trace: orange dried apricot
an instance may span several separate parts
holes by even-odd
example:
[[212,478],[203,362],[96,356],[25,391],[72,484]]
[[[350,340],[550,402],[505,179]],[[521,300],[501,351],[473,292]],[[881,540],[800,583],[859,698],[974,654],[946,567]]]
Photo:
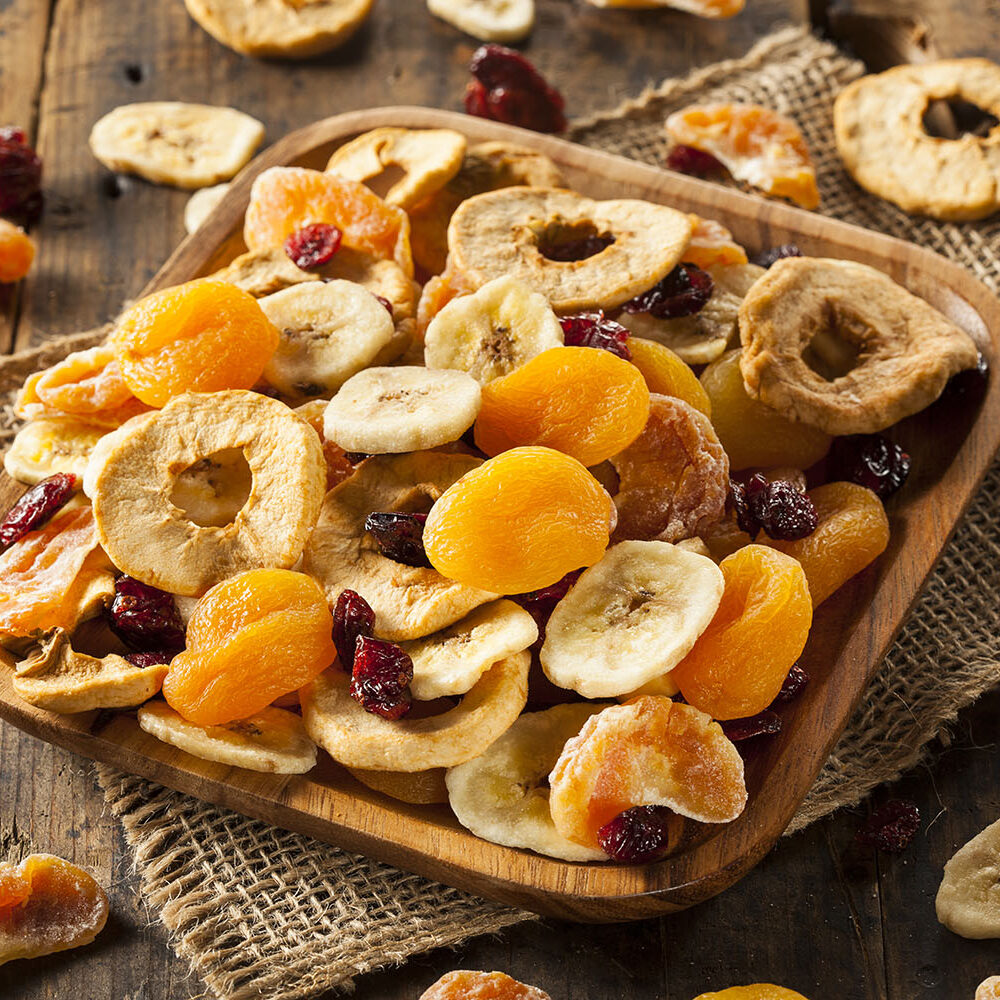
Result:
[[418,1000],[550,1000],[549,995],[540,989],[520,982],[501,972],[487,972],[464,970],[456,970],[446,974],[428,988]]
[[168,704],[188,721],[204,726],[221,725],[254,715],[281,696],[305,686],[333,663],[336,653],[332,638],[333,618],[318,582],[305,574],[279,569],[262,569],[243,572],[215,585],[199,600],[188,623],[187,648],[173,659],[162,689]]
[[757,983],[744,986],[737,986],[717,991],[701,994],[693,1000],[809,1000],[794,990],[768,983]]
[[0,965],[15,959],[39,957],[89,944],[105,926],[108,914],[107,896],[92,876],[74,864],[52,855],[34,853],[16,866],[0,861]]
[[432,319],[452,300],[466,294],[471,294],[477,290],[461,274],[449,265],[442,274],[431,277],[424,286],[417,307],[417,329],[421,341]]
[[624,450],[641,433],[649,413],[649,391],[638,368],[607,351],[588,347],[556,347],[541,353],[507,375],[495,379],[482,388],[482,400],[474,431],[476,446],[492,457],[517,446],[542,445],[566,453],[586,466],[593,466]]
[[251,252],[281,245],[289,235],[308,225],[318,223],[332,224],[341,231],[343,245],[369,253],[381,259],[395,260],[410,277],[414,272],[409,238],[410,222],[404,210],[387,204],[363,184],[331,174],[299,167],[272,167],[259,175],[254,182],[244,222],[244,239]]
[[153,407],[162,407],[173,397],[185,392],[212,392],[230,389],[250,389],[258,380],[279,343],[279,333],[252,296],[233,285],[208,279],[199,279],[148,295],[125,312],[110,340],[126,383],[136,397]]
[[747,264],[748,258],[745,249],[735,242],[731,232],[719,222],[691,214],[691,218],[694,225],[690,242],[683,255],[683,260],[706,270],[712,267]]
[[889,539],[888,519],[881,501],[871,490],[850,482],[833,482],[807,492],[816,508],[819,519],[818,527],[808,536],[797,541],[764,540],[767,545],[793,557],[803,566],[815,608],[852,577],[863,570],[886,549]]
[[123,378],[113,348],[108,344],[103,344],[85,351],[72,353],[52,367],[39,373],[33,385],[39,400],[48,408],[83,415],[123,407],[135,398]]
[[466,585],[501,594],[519,594],[553,585],[569,572],[598,562],[606,549],[615,511],[610,496],[584,466],[568,455],[545,447],[521,447],[507,451],[465,474],[436,500],[428,516],[423,535],[425,552],[433,568],[444,575]]
[[707,417],[681,399],[652,394],[648,422],[639,437],[623,451],[610,459],[619,477],[619,492],[613,497],[619,516],[614,540],[637,539],[674,542],[694,535],[723,516],[729,485],[729,465],[724,451]]
[[701,376],[701,383],[711,401],[713,425],[735,471],[751,467],[790,466],[805,469],[823,457],[830,447],[833,438],[818,429],[804,424],[791,422],[747,393],[739,365],[741,351],[737,349],[728,352],[707,366]]
[[773,702],[790,670],[805,646],[812,620],[812,606],[805,572],[797,561],[763,545],[751,543],[725,558],[719,565],[725,579],[723,598],[712,621],[671,675],[688,702],[717,719],[727,720],[755,715]]
[[655,341],[633,336],[627,340],[632,362],[640,371],[650,392],[678,398],[711,418],[711,401],[691,367],[669,348]]
[[33,241],[21,228],[6,220],[0,218],[0,283],[10,283],[18,281],[27,275],[35,257],[35,246]]

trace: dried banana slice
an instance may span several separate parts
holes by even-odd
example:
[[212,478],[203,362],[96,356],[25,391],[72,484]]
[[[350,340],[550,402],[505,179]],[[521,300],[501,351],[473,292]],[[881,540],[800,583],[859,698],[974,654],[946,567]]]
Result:
[[441,715],[418,719],[388,720],[368,712],[350,696],[348,675],[336,668],[327,670],[301,692],[303,718],[308,734],[336,760],[347,766],[367,769],[411,772],[458,765],[481,753],[512,725],[526,704],[530,654],[523,652],[494,664],[455,707]]
[[[382,127],[365,133],[335,150],[325,169],[351,180],[366,183],[389,204],[408,209],[442,188],[461,168],[467,142],[461,134],[449,129],[414,130],[395,127]],[[390,173],[404,173],[383,195],[382,186],[377,183]]]
[[482,384],[509,373],[545,350],[563,345],[563,334],[558,319],[543,296],[518,279],[501,277],[486,284],[473,294],[452,300],[430,322],[425,335],[425,362],[429,369],[458,369],[469,373]]
[[10,477],[30,486],[56,473],[70,473],[82,479],[91,451],[107,432],[107,428],[83,422],[72,418],[56,419],[43,418],[31,421],[19,430],[4,457],[4,468]]
[[281,246],[266,249],[250,251],[237,257],[226,267],[209,275],[210,280],[223,281],[236,286],[256,298],[261,298],[298,284],[306,282],[318,282],[321,275],[300,269],[290,259]]
[[280,333],[278,347],[264,370],[264,378],[281,393],[298,402],[311,397],[330,397],[353,375],[367,367],[392,340],[395,330],[392,317],[375,296],[361,286],[345,280],[334,280],[326,282],[299,284],[258,300],[261,308]]
[[957,851],[945,865],[943,878],[935,900],[935,907],[938,921],[955,933],[970,939],[1000,938],[1000,819],[987,827]]
[[295,713],[270,706],[252,717],[223,725],[202,727],[188,722],[164,702],[154,700],[138,709],[138,721],[141,728],[158,739],[197,757],[225,765],[254,771],[283,774],[301,774],[313,769],[317,759],[317,748],[306,732],[301,718]]
[[668,543],[655,541],[626,541],[611,547],[599,563],[585,570],[568,594],[558,603],[548,623],[540,657],[545,675],[557,686],[574,690],[588,698],[614,697],[632,691],[670,671],[686,655],[713,618],[723,595],[724,579],[716,564],[710,559]]
[[535,9],[534,0],[427,0],[427,6],[430,12],[477,39],[494,42],[509,42],[522,40],[531,33],[535,22]]
[[414,698],[421,701],[464,694],[472,687],[493,663],[529,648],[538,639],[538,628],[530,614],[512,601],[502,600],[483,605],[449,628],[421,639],[399,643],[413,661],[413,679],[410,686]]
[[[188,393],[174,398],[161,410],[145,416],[116,432],[111,447],[94,449],[83,484],[92,500],[101,543],[116,566],[125,573],[168,592],[192,596],[202,594],[213,584],[243,570],[261,567],[288,568],[298,559],[315,524],[325,490],[326,466],[318,434],[281,402],[250,391],[234,390],[206,394]],[[219,452],[241,448],[252,475],[252,489],[245,505],[226,527],[196,525],[169,500],[179,472]]]
[[219,184],[197,190],[188,200],[185,206],[183,219],[186,233],[190,234],[196,231],[221,201],[231,186],[227,181]]
[[412,772],[381,771],[347,767],[348,772],[358,781],[371,789],[403,802],[419,805],[446,803],[449,799],[444,777],[446,773],[445,768],[435,768],[424,771]]
[[477,836],[493,843],[531,850],[543,855],[573,862],[608,860],[603,851],[579,845],[561,835],[555,827],[549,807],[548,775],[558,760],[567,741],[577,735],[589,718],[606,706],[587,704],[562,704],[543,711],[521,715],[513,725],[480,755],[447,771],[446,782],[451,807],[460,823]]
[[103,117],[92,128],[89,143],[94,156],[110,170],[136,174],[152,182],[184,188],[202,188],[232,178],[249,160],[264,137],[264,126],[254,118],[232,108],[174,102],[150,102],[120,106]]
[[167,663],[143,667],[135,666],[122,657],[112,653],[98,659],[73,650],[68,633],[59,627],[35,637],[36,644],[25,658],[16,664],[12,685],[18,696],[32,705],[55,713],[66,714],[105,708],[125,708],[141,704],[159,692],[169,667]]
[[324,436],[346,450],[374,454],[399,453],[428,449],[456,441],[475,421],[481,402],[481,388],[478,382],[464,372],[400,366],[368,369],[350,378],[329,403],[324,414]]
[[362,595],[375,612],[377,635],[395,641],[418,638],[448,627],[479,606],[495,599],[498,595],[462,585],[429,568],[408,566],[385,557],[365,531],[364,522],[370,513],[399,511],[426,512],[437,498],[464,474],[482,463],[469,455],[420,452],[401,455],[376,456],[365,460],[354,475],[327,493],[318,521],[303,554],[302,570],[321,582],[331,606],[343,590],[350,589]]

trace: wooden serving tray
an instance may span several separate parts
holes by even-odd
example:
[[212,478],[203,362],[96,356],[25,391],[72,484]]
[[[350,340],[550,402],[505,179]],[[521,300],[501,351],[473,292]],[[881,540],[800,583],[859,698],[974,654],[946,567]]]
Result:
[[[892,432],[913,456],[913,472],[904,490],[888,504],[893,534],[888,551],[871,567],[820,607],[802,661],[812,680],[798,700],[782,708],[785,726],[747,761],[749,804],[740,819],[712,828],[678,820],[676,854],[648,867],[570,864],[487,843],[462,829],[445,806],[415,808],[386,798],[361,785],[328,758],[309,775],[288,777],[259,774],[195,759],[141,732],[132,714],[109,713],[57,716],[27,706],[12,693],[9,671],[0,671],[0,717],[38,737],[209,801],[482,895],[551,915],[586,921],[631,920],[685,908],[715,895],[747,873],[775,843],[803,799],[902,624],[1000,444],[1000,380],[993,378],[979,406],[940,402]],[[807,254],[854,259],[880,268],[968,331],[992,361],[1000,325],[1000,303],[965,271],[925,249],[810,213],[533,133],[445,111],[399,107],[350,113],[325,120],[287,136],[248,165],[203,227],[183,242],[147,288],[147,292],[212,272],[243,250],[242,221],[253,177],[270,165],[294,164],[322,168],[334,148],[363,131],[380,126],[451,127],[475,141],[505,139],[544,151],[560,165],[572,187],[595,198],[637,197],[722,220],[742,244],[756,250],[794,240]],[[0,500],[6,507],[21,489],[4,476]]]

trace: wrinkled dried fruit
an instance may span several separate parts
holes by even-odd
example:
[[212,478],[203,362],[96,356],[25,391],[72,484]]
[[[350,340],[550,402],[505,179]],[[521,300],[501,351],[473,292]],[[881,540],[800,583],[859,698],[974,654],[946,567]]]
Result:
[[381,552],[388,558],[410,566],[423,567],[430,566],[423,544],[423,531],[427,518],[427,514],[386,512],[372,512],[365,521],[365,530],[374,536]]
[[703,993],[693,1000],[809,1000],[796,991],[770,983],[756,983],[744,986],[735,986],[715,992]]
[[700,311],[710,299],[714,286],[712,278],[707,272],[691,263],[681,263],[657,284],[624,304],[624,311],[630,313],[649,313],[659,319],[670,319],[693,315]]
[[853,482],[872,490],[883,501],[901,488],[909,475],[911,464],[910,456],[899,446],[880,434],[853,435],[836,439],[830,453],[830,473],[833,479]]
[[530,613],[539,630],[539,636],[533,648],[540,648],[545,639],[545,628],[556,606],[576,582],[583,571],[581,568],[568,573],[561,579],[551,586],[516,595],[511,595],[510,599],[521,606]]
[[797,698],[808,684],[810,679],[808,674],[797,662],[791,668],[773,704],[781,704],[790,702]]
[[125,382],[113,348],[105,343],[88,350],[72,353],[53,366],[39,373],[30,385],[26,382],[20,404],[25,407],[33,402],[32,392],[47,409],[79,415],[91,419],[104,415],[110,420],[116,412],[121,412],[123,420],[142,408]]
[[139,650],[157,649],[161,650],[172,649],[175,654],[185,646],[185,631],[172,595],[128,576],[120,576],[115,583],[115,595],[107,612],[113,630],[130,645]]
[[978,985],[975,993],[974,1000],[1000,1000],[1000,976],[991,976]]
[[487,972],[458,970],[446,974],[423,993],[419,1000],[550,1000],[548,994],[538,988],[521,983],[500,972]]
[[640,370],[651,393],[675,397],[682,400],[711,418],[711,403],[708,396],[691,367],[669,348],[652,340],[632,336],[629,342],[632,363]]
[[413,679],[413,664],[409,655],[397,645],[388,641],[362,636],[357,638],[350,690],[351,696],[369,712],[393,721],[400,719],[409,712],[412,702],[412,698],[409,686]]
[[669,846],[670,834],[669,820],[674,814],[668,807],[657,805],[645,805],[627,809],[599,829],[597,837],[601,849],[614,860],[630,864],[646,864],[654,862],[664,855]]
[[30,269],[35,255],[35,243],[21,228],[0,217],[0,283],[12,283],[20,280],[26,276]]
[[372,637],[374,633],[375,616],[374,612],[366,600],[354,591],[346,589],[339,594],[333,613],[333,626],[332,635],[341,667],[349,673],[353,668],[357,641],[360,636]]
[[780,732],[782,727],[781,717],[774,710],[766,709],[754,716],[729,720],[725,720],[720,723],[725,734],[734,743],[754,738],[763,735],[771,735]]
[[692,146],[682,145],[675,145],[669,150],[665,164],[668,169],[694,176],[703,177],[724,172],[726,168],[716,157],[709,153]]
[[755,473],[745,485],[731,480],[731,492],[739,527],[755,540],[761,529],[772,539],[793,540],[804,538],[813,532],[818,524],[818,517],[815,507],[808,495],[796,488],[794,484],[780,479],[768,480],[763,474]]
[[802,252],[796,244],[791,243],[776,246],[760,252],[752,258],[752,262],[764,268],[769,268],[779,260],[789,257],[797,257],[802,256]]
[[318,267],[330,261],[341,245],[343,235],[340,229],[328,223],[312,223],[290,234],[283,243],[285,252],[297,267],[307,271]]
[[149,652],[136,652],[124,654],[124,659],[135,666],[143,668],[161,664],[169,664],[176,651],[151,651]]
[[742,267],[749,263],[745,249],[736,242],[731,231],[717,221],[692,215],[693,229],[690,243],[684,252],[685,260],[705,270],[736,266]]
[[35,151],[26,143],[25,133],[20,129],[13,127],[0,128],[0,215],[11,217],[24,224],[29,224],[37,220],[43,207],[43,197],[41,191],[42,163]]
[[66,473],[57,473],[29,488],[15,503],[0,522],[0,551],[4,551],[31,531],[40,527],[68,502],[77,488],[77,476]]
[[563,332],[565,346],[578,346],[603,349],[627,361],[632,360],[629,344],[630,335],[628,329],[605,315],[603,309],[561,317],[560,322]]
[[467,113],[540,132],[557,133],[564,131],[567,124],[564,114],[565,103],[561,94],[549,84],[526,58],[512,49],[496,44],[486,44],[476,50],[470,63],[470,71],[474,78],[466,91],[465,104]]
[[891,853],[901,853],[909,844],[920,828],[920,813],[916,804],[908,800],[891,799],[872,813],[864,823],[856,835],[856,841],[860,846],[871,847]]

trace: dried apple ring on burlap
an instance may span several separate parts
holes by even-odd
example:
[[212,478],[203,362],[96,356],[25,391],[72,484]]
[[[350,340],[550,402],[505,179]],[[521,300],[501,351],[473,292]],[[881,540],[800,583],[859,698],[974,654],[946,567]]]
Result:
[[349,767],[371,770],[414,772],[460,764],[480,754],[514,723],[527,702],[527,678],[531,660],[530,654],[525,651],[495,663],[455,707],[439,715],[416,719],[388,720],[368,711],[350,695],[350,676],[337,668],[327,670],[301,692],[303,717],[308,734],[337,761]]
[[[596,201],[566,190],[539,188],[509,188],[474,196],[461,204],[451,219],[448,236],[451,265],[476,287],[501,276],[514,276],[545,296],[556,311],[571,312],[593,307],[612,308],[620,305],[657,283],[679,263],[693,231],[690,217],[671,208],[639,200]],[[581,260],[554,260],[545,256],[546,245],[557,237],[560,242],[596,237],[613,241],[598,252]]]
[[[282,403],[250,391],[236,390],[207,394],[186,394],[174,398],[163,410],[141,418],[119,432],[111,449],[95,449],[84,485],[92,499],[101,542],[116,567],[143,582],[175,594],[198,596],[222,579],[249,568],[289,568],[301,554],[318,517],[326,482],[326,466],[320,441],[314,430]],[[217,452],[241,448],[252,477],[249,497],[232,522],[222,527],[197,525],[170,500],[174,485],[181,472]]]
[[923,300],[872,267],[849,260],[801,257],[780,259],[751,287],[738,313],[743,349],[739,365],[748,393],[787,418],[817,427],[833,436],[877,432],[927,407],[939,396],[951,375],[978,364],[978,349],[970,336]]

